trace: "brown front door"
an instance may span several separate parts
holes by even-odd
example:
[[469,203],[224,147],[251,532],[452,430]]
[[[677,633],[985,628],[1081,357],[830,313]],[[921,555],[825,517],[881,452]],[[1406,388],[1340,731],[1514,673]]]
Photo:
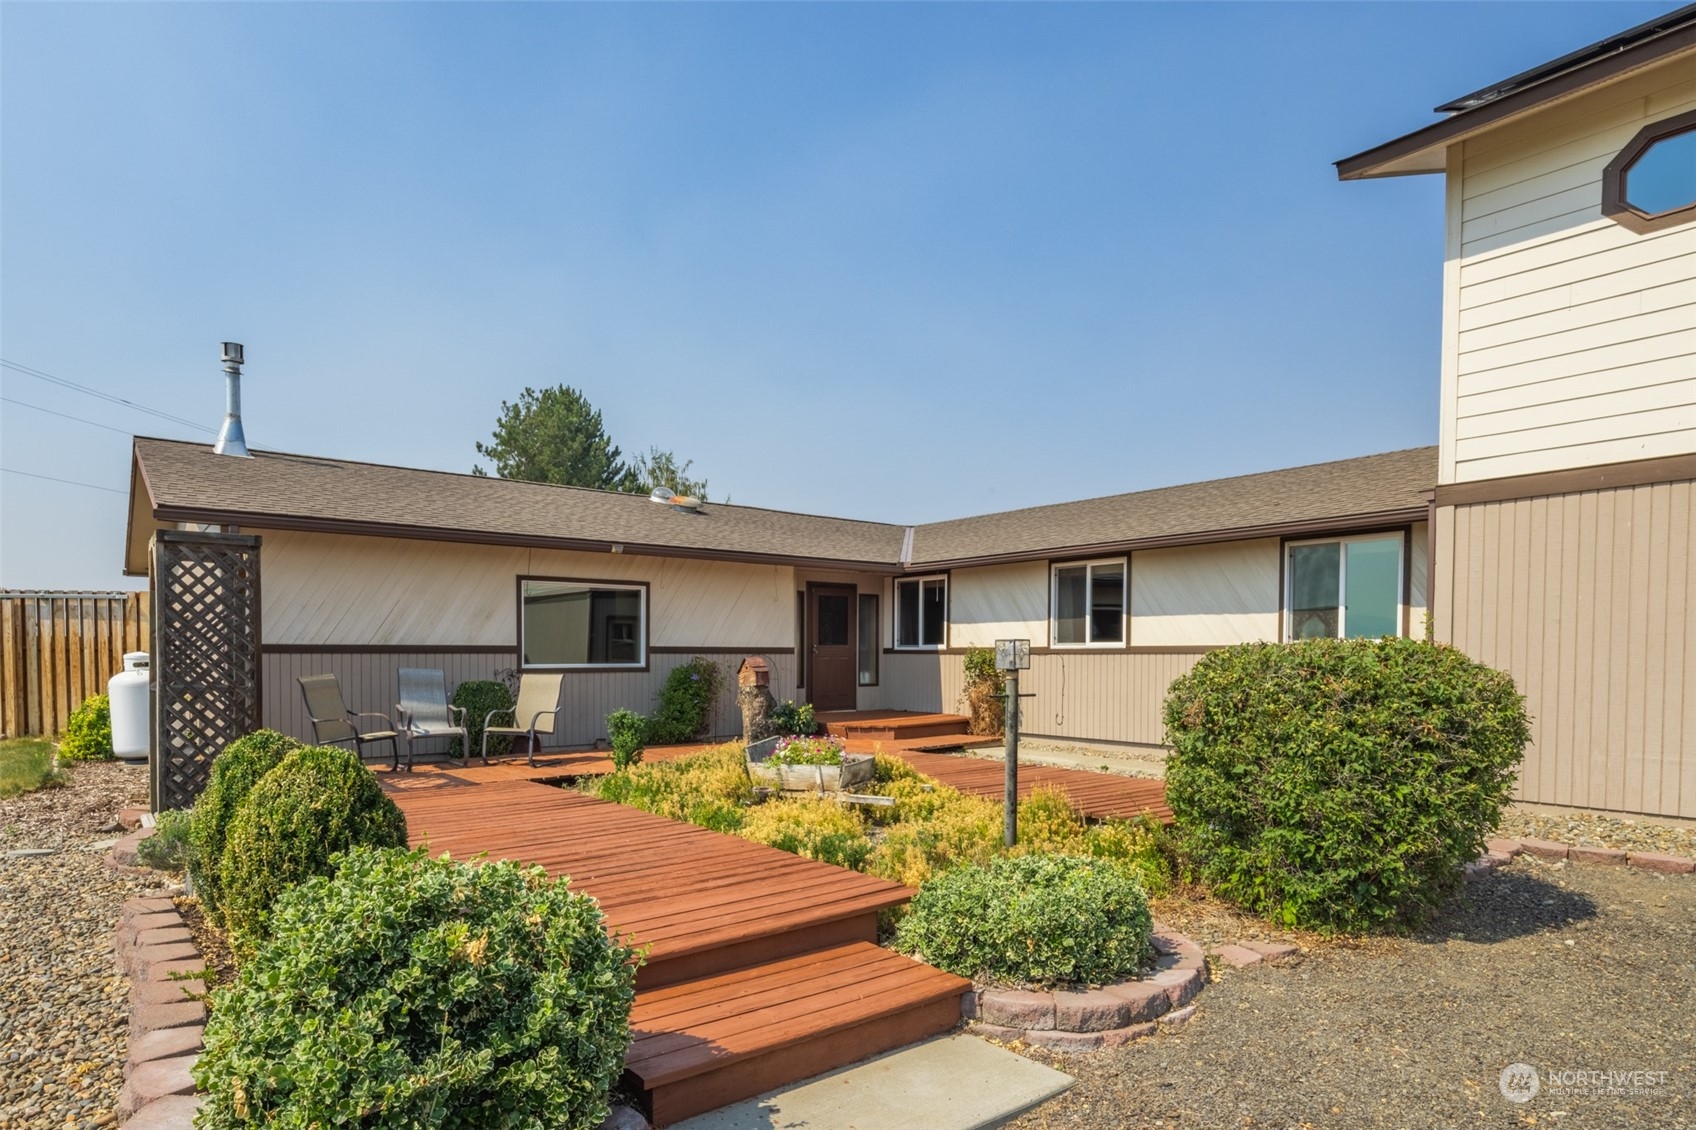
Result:
[[808,588],[808,678],[811,702],[817,711],[853,710],[856,706],[856,679],[855,614],[856,590],[853,586],[810,584]]

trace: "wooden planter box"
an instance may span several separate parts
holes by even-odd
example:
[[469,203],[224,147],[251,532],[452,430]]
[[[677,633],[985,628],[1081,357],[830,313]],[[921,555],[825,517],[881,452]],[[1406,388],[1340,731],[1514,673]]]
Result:
[[861,785],[869,784],[874,780],[875,760],[871,754],[845,754],[842,766],[822,765],[770,765],[765,762],[775,751],[779,738],[773,737],[750,744],[746,752],[747,768],[753,780],[771,785],[785,791],[824,792],[848,792]]

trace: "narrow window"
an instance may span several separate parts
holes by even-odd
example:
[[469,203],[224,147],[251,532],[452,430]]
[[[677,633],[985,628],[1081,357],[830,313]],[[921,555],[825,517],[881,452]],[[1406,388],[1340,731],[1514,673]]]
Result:
[[646,665],[647,613],[647,590],[645,586],[598,582],[539,579],[524,579],[520,581],[522,665],[526,667],[561,668],[600,667],[640,667]]
[[896,600],[895,643],[896,648],[942,648],[945,639],[947,587],[946,577],[902,579],[895,581]]
[[1313,638],[1376,638],[1401,635],[1404,538],[1400,533],[1290,544],[1286,555],[1286,638],[1293,640]]
[[858,685],[863,686],[873,686],[879,683],[879,663],[881,639],[879,615],[879,598],[877,594],[861,593],[858,597]]
[[1124,559],[1069,564],[1053,567],[1053,618],[1051,634],[1055,646],[1106,646],[1123,644],[1125,639],[1126,565]]

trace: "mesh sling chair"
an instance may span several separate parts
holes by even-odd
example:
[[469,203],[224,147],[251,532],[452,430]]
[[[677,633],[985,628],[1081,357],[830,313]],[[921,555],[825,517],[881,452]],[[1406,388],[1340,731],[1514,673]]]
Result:
[[[342,745],[350,742],[363,760],[365,745],[389,742],[392,768],[399,768],[398,732],[387,715],[373,712],[353,712],[347,708],[335,673],[298,677],[316,745]],[[362,718],[382,719],[385,729],[361,732],[356,721]]]
[[[534,766],[539,743],[537,732],[552,733],[561,705],[564,677],[561,673],[535,674],[521,674],[518,694],[514,707],[489,712],[484,721],[481,755],[483,763],[488,764],[488,742],[491,734],[498,736],[528,736],[528,765]],[[498,715],[511,715],[514,724],[507,726],[491,725]],[[544,716],[548,720],[545,728],[538,725]]]
[[444,671],[437,669],[400,668],[397,672],[400,701],[396,707],[400,733],[406,740],[406,761],[408,770],[412,769],[414,740],[443,737],[460,739],[462,747],[461,765],[468,764],[469,745],[465,722],[466,710],[449,704]]

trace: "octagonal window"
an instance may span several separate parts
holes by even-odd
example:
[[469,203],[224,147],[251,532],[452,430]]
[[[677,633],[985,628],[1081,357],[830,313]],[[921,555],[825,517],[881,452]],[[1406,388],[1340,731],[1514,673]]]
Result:
[[1629,205],[1649,217],[1696,204],[1696,128],[1652,142],[1625,172],[1624,199]]

